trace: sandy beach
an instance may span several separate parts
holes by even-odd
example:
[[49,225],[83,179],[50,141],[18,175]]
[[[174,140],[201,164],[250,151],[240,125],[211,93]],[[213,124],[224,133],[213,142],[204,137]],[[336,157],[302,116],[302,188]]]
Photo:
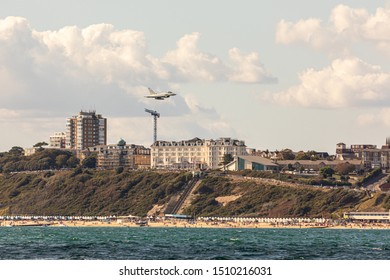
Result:
[[139,222],[131,221],[50,221],[29,221],[19,220],[17,221],[0,221],[0,226],[5,227],[40,227],[44,226],[57,227],[161,227],[165,227],[169,228],[173,227],[180,228],[317,228],[340,229],[390,229],[390,224],[382,223],[360,223],[356,222],[350,223],[337,224],[307,223],[309,222],[293,224],[274,223],[254,222],[218,222],[212,221],[208,222],[204,221],[189,221],[175,220],[153,221],[148,221],[140,224]]

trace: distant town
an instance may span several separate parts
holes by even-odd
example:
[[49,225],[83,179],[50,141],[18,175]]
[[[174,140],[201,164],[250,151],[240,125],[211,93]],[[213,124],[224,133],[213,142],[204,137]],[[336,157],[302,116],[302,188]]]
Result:
[[[344,143],[336,143],[335,155],[330,155],[326,152],[306,151],[300,151],[296,152],[289,149],[284,149],[280,151],[262,151],[247,147],[244,140],[239,140],[226,137],[215,139],[206,139],[196,138],[180,141],[156,140],[156,119],[155,123],[155,140],[150,148],[135,144],[128,144],[124,139],[120,139],[117,143],[107,144],[107,119],[94,111],[81,111],[76,115],[66,119],[66,131],[54,133],[50,138],[49,143],[45,143],[45,149],[58,149],[70,151],[81,160],[90,157],[96,157],[96,167],[102,169],[112,169],[120,167],[132,169],[160,169],[173,170],[178,169],[201,170],[220,169],[236,171],[243,170],[275,171],[309,173],[318,173],[324,167],[334,168],[338,165],[345,164],[352,166],[355,171],[366,169],[380,168],[386,170],[390,168],[390,139],[386,139],[386,143],[380,148],[371,144],[355,144],[348,146]],[[43,144],[32,148],[24,148],[24,156],[33,155],[38,149],[42,149]]]
[[[382,210],[376,206],[382,202],[381,193],[390,191],[390,177],[387,173],[390,165],[390,138],[386,139],[386,144],[379,148],[371,144],[353,144],[349,147],[344,143],[336,143],[335,155],[317,151],[293,151],[289,148],[278,151],[262,151],[247,147],[244,140],[222,137],[215,139],[204,139],[196,137],[190,139],[177,141],[167,140],[157,140],[157,123],[158,111],[146,110],[154,118],[153,133],[154,143],[149,147],[136,144],[129,144],[122,138],[117,143],[107,144],[107,119],[95,111],[81,111],[76,115],[66,119],[66,132],[55,132],[49,139],[49,143],[43,142],[36,143],[32,148],[12,147],[9,152],[0,153],[0,172],[3,178],[10,180],[15,176],[29,175],[36,172],[41,173],[44,178],[49,178],[55,175],[60,176],[68,174],[70,185],[74,186],[73,177],[82,174],[88,176],[77,179],[82,181],[90,176],[102,174],[98,171],[92,173],[90,169],[105,170],[113,170],[104,174],[111,176],[120,175],[126,170],[129,177],[136,175],[131,170],[156,170],[152,173],[158,182],[164,176],[175,174],[186,174],[181,181],[189,179],[180,195],[176,195],[163,204],[165,214],[177,214],[183,207],[185,201],[193,199],[192,193],[200,184],[204,178],[211,178],[223,186],[229,180],[239,183],[258,183],[286,188],[295,196],[295,188],[303,186],[325,189],[346,189],[325,200],[331,201],[339,199],[344,202],[352,201],[356,203],[364,197],[376,202],[372,205],[362,209]],[[342,215],[347,219],[367,221],[389,220],[389,212],[374,212],[346,212]],[[299,209],[290,209],[292,213],[306,213],[317,207],[313,205],[303,207],[301,202],[297,203]],[[233,201],[240,197],[231,192],[232,195],[217,197],[225,202]],[[17,186],[9,192],[8,198],[12,199],[20,194]],[[148,209],[160,213],[160,208],[150,205]],[[311,194],[302,198],[305,203],[312,200]],[[20,181],[21,185],[30,183],[30,179]],[[206,198],[202,203],[201,210],[208,203]],[[208,193],[208,188],[204,187],[203,192]],[[333,193],[324,191],[324,195]],[[388,198],[383,204],[388,203]]]

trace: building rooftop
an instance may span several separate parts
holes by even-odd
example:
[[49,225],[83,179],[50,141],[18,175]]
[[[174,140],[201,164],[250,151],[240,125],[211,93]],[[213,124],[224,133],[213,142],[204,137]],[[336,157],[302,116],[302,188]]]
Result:
[[277,163],[280,164],[285,165],[298,163],[302,165],[320,165],[321,163],[327,165],[332,166],[343,163],[347,163],[355,165],[357,165],[361,164],[362,161],[359,159],[352,159],[350,160],[335,160],[331,161],[325,160],[278,160]]
[[197,138],[199,137],[196,137],[188,140],[172,141],[167,141],[159,140],[155,142],[152,146],[189,146],[204,145],[205,142],[210,143],[212,143],[212,145],[226,145],[241,146],[245,146],[244,141],[225,137],[221,137],[221,138],[215,140],[213,139],[206,139],[208,140]]
[[253,156],[247,155],[249,156],[239,156],[239,158],[241,158],[247,161],[251,161],[252,162],[257,163],[268,166],[273,166],[277,167],[279,165],[273,162],[275,161],[270,160],[270,159],[259,156]]

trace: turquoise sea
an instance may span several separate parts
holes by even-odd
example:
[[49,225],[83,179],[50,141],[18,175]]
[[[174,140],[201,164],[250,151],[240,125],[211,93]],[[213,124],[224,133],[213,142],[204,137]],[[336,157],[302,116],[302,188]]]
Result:
[[218,260],[222,259],[259,260],[371,260],[390,260],[390,230],[320,229],[241,229],[169,228],[124,228],[105,227],[101,228],[71,227],[0,227],[0,259],[6,260],[29,259],[79,260],[83,259],[114,260],[196,260]]

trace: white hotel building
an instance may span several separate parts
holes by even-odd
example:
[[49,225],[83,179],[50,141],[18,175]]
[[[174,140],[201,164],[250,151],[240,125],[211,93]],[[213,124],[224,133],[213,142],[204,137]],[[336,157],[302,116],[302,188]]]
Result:
[[217,169],[219,168],[225,154],[230,154],[234,157],[247,154],[246,149],[245,142],[239,140],[228,138],[220,138],[216,140],[211,139],[209,140],[195,138],[190,140],[176,141],[156,141],[151,147],[151,168],[178,169],[200,168],[203,169]]

